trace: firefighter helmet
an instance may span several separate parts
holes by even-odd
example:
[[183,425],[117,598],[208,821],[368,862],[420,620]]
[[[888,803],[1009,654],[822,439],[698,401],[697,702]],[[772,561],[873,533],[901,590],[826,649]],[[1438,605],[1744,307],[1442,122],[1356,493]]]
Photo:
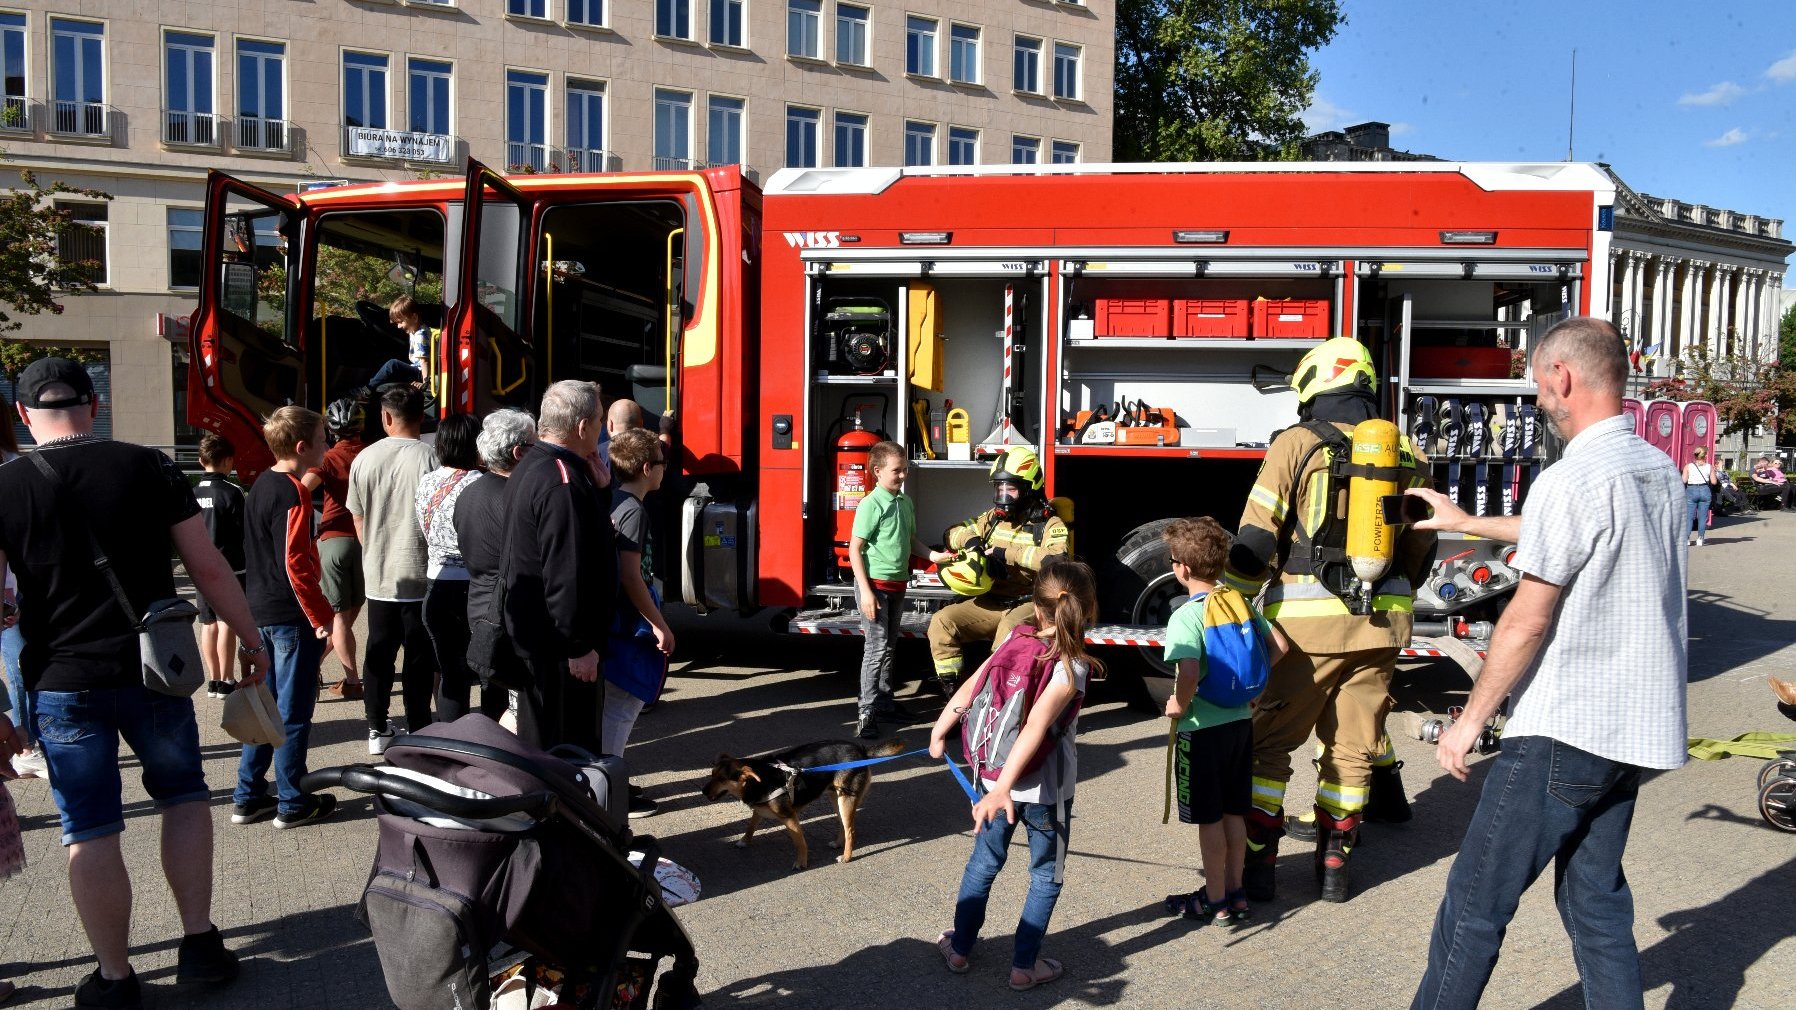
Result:
[[992,588],[993,582],[985,557],[979,550],[963,550],[953,561],[941,567],[939,573],[943,583],[957,595],[964,597],[976,597],[984,594]]
[[1041,491],[1044,480],[1041,464],[1038,456],[1034,450],[1025,446],[1014,446],[1005,450],[992,464],[989,479],[993,482],[1006,481],[1015,482],[1024,493]]
[[1321,343],[1303,356],[1291,380],[1300,404],[1306,404],[1319,394],[1357,389],[1370,392],[1376,387],[1376,377],[1370,354],[1364,344],[1352,338],[1334,337]]

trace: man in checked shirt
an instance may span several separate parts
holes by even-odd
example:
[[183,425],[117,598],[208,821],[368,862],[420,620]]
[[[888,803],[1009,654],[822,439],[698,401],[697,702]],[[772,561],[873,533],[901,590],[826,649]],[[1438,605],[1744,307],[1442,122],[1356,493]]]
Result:
[[1573,945],[1587,1006],[1618,1010],[1643,1007],[1642,975],[1632,929],[1634,903],[1621,865],[1643,769],[1676,769],[1686,760],[1686,513],[1677,470],[1668,457],[1635,435],[1621,408],[1627,363],[1620,335],[1607,321],[1574,317],[1548,330],[1532,354],[1539,406],[1550,429],[1567,443],[1562,457],[1532,485],[1523,517],[1468,517],[1443,495],[1424,489],[1408,490],[1433,505],[1436,517],[1419,526],[1517,542],[1513,566],[1525,575],[1494,631],[1486,663],[1461,716],[1439,739],[1438,760],[1456,779],[1466,780],[1466,755],[1506,696],[1514,696],[1513,713],[1450,875],[1432,935],[1428,965],[1411,1010],[1474,1009],[1492,973],[1506,928],[1525,889],[1553,862],[1556,903]]

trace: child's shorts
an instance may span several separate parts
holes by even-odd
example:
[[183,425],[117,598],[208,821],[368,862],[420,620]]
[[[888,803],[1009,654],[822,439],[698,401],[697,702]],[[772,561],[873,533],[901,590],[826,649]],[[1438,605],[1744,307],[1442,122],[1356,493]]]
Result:
[[1180,821],[1184,823],[1209,824],[1218,822],[1226,815],[1247,815],[1251,808],[1251,783],[1253,748],[1251,719],[1242,719],[1211,727],[1181,732],[1177,735],[1175,773]]

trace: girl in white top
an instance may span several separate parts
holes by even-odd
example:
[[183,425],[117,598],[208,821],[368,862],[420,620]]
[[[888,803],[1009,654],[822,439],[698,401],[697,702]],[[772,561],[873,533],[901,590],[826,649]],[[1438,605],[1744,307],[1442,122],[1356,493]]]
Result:
[[1707,453],[1706,448],[1699,447],[1694,450],[1693,460],[1684,467],[1683,474],[1687,506],[1690,512],[1690,528],[1695,535],[1694,544],[1700,546],[1705,544],[1712,499],[1711,485],[1715,478],[1713,466],[1706,461]]

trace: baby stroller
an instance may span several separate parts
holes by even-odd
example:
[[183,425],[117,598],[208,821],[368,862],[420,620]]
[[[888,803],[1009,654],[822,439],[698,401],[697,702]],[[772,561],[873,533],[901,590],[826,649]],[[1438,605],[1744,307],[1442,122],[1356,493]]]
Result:
[[[483,715],[471,714],[451,724],[438,724],[392,742],[384,766],[359,765],[314,771],[301,782],[305,790],[337,786],[377,796],[380,845],[358,914],[372,930],[389,994],[399,1010],[486,1010],[495,1006],[493,978],[504,976],[503,989],[556,988],[553,1005],[592,1010],[685,1010],[699,1005],[695,985],[698,964],[691,942],[665,901],[655,875],[659,849],[652,837],[632,837],[626,822],[627,789],[620,761],[577,755],[578,764],[530,747]],[[514,997],[518,1006],[548,1005],[544,994]],[[629,861],[632,848],[642,853],[640,870]]]
[[[1767,822],[1783,831],[1796,832],[1796,757],[1784,756],[1769,761],[1761,768],[1758,778],[1760,788],[1759,803],[1761,814]],[[1783,681],[1771,676],[1770,684],[1778,700],[1778,709],[1788,718],[1796,721],[1796,682]]]

